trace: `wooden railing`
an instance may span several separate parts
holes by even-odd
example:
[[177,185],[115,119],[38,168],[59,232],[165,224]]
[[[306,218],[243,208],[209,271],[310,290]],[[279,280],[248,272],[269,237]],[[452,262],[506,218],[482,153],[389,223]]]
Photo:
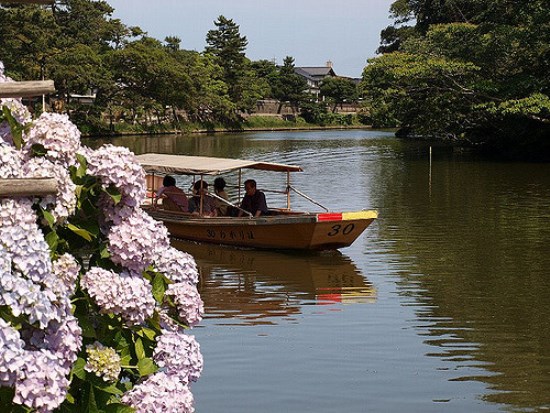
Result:
[[9,179],[0,179],[0,198],[26,196],[38,196],[57,195],[57,184],[55,178],[11,178]]
[[53,80],[45,80],[43,81],[32,81],[10,82],[0,83],[0,98],[17,98],[39,96],[49,94],[55,92],[55,88]]
[[55,3],[55,0],[0,0],[0,3],[13,4],[36,4],[51,5]]

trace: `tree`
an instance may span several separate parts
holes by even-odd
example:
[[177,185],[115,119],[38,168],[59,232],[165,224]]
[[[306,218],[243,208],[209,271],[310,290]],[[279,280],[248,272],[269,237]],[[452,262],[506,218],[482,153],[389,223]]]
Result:
[[278,112],[280,113],[283,103],[289,102],[296,112],[301,102],[307,99],[306,90],[307,92],[307,81],[302,77],[295,73],[294,57],[286,56],[283,65],[279,70],[278,74],[273,78],[271,84],[273,96],[280,101]]
[[[397,22],[392,30],[386,29],[381,49],[392,52],[370,61],[364,72],[362,86],[368,101],[368,110],[377,118],[395,122],[411,133],[438,136],[452,136],[496,147],[525,146],[535,150],[537,139],[539,147],[545,145],[550,123],[548,106],[550,90],[550,78],[546,75],[550,69],[550,45],[549,12],[543,0],[538,0],[522,3],[499,0],[487,2],[479,0],[439,1],[423,0],[397,0],[391,7]],[[415,21],[415,26],[403,26],[404,23]]]
[[245,55],[245,52],[248,42],[245,36],[240,36],[239,27],[232,19],[227,19],[221,14],[215,22],[216,29],[208,31],[206,38],[207,46],[204,51],[216,57],[218,63],[223,69],[223,79],[229,87],[229,96],[237,103],[242,97],[243,92],[242,89],[243,86],[242,81],[245,76],[246,68],[248,62]]
[[355,102],[358,96],[356,83],[351,79],[340,77],[327,77],[321,82],[320,89],[321,95],[328,98],[333,102],[332,112],[334,113],[338,105],[341,105],[345,102]]

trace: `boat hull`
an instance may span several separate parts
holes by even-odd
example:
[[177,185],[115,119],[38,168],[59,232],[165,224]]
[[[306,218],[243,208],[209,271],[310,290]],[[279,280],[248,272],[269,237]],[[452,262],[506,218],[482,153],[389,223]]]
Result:
[[164,223],[172,237],[195,241],[244,247],[264,249],[326,250],[343,248],[351,245],[372,222],[377,216],[376,211],[363,211],[347,213],[312,214],[306,213],[289,213],[255,218],[241,217],[199,217],[159,210],[147,209],[148,213],[154,218]]

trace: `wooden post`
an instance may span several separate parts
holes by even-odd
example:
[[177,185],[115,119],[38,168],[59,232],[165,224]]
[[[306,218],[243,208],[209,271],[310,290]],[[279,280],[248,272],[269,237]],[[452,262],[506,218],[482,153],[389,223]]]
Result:
[[34,4],[53,5],[55,2],[55,0],[0,0],[0,5],[1,3],[12,4]]
[[26,196],[38,196],[57,195],[57,181],[53,178],[11,178],[9,179],[0,179],[0,198]]
[[46,80],[44,81],[32,81],[10,82],[0,83],[0,98],[16,98],[38,96],[55,92],[54,80]]

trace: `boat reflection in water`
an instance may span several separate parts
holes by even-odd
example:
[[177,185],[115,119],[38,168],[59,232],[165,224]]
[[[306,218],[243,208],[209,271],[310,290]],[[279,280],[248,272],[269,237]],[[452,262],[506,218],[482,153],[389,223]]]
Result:
[[323,305],[339,303],[347,304],[373,302],[376,298],[376,291],[360,272],[351,259],[337,251],[314,253],[287,253],[239,249],[209,244],[200,244],[173,239],[172,243],[175,247],[194,256],[200,273],[199,289],[205,305],[205,318],[226,320],[223,324],[253,325],[264,324],[277,324],[277,319],[294,320],[294,316],[301,314],[301,307],[307,305]]

